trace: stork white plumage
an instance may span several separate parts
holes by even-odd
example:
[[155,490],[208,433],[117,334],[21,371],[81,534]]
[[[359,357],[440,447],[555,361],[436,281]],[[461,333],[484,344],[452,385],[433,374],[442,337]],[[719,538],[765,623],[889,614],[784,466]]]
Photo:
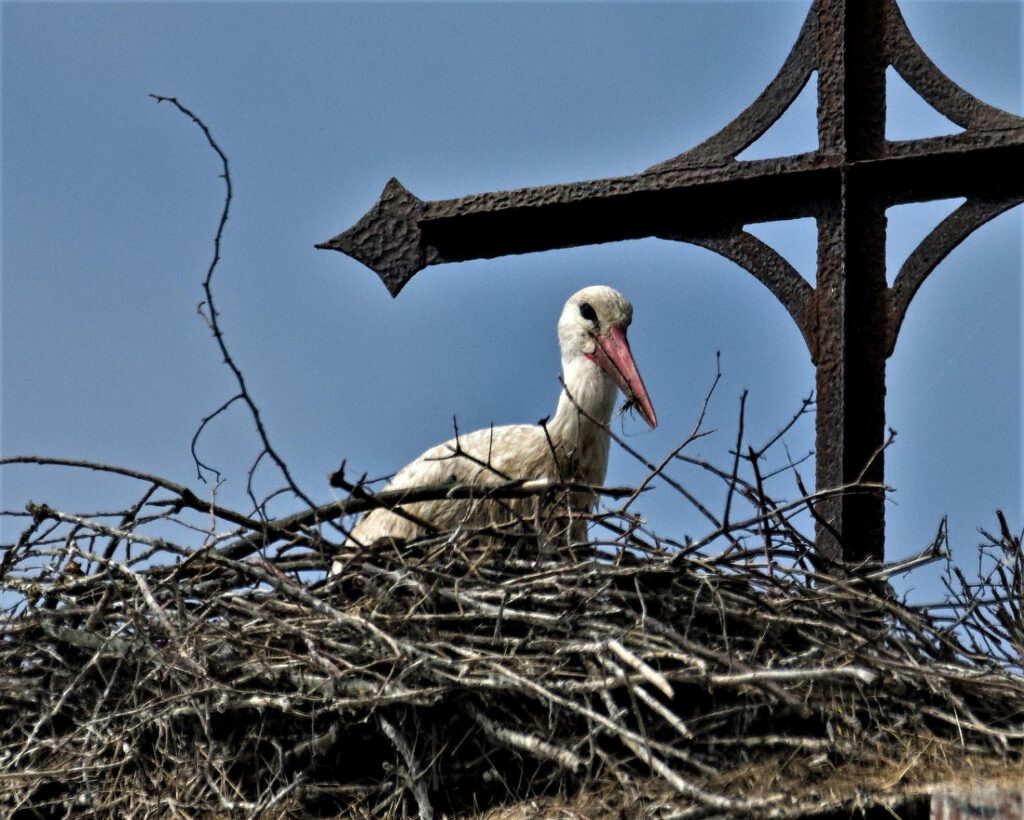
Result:
[[[622,294],[607,286],[591,286],[578,291],[565,304],[558,323],[564,386],[554,416],[543,425],[512,425],[485,429],[463,435],[432,448],[399,471],[385,489],[390,490],[436,485],[452,482],[491,485],[513,480],[540,480],[598,485],[604,483],[609,453],[608,427],[619,388],[652,428],[657,424],[655,412],[630,350],[626,333],[632,318],[632,305]],[[440,530],[505,524],[523,515],[532,519],[531,506],[537,499],[496,501],[445,499],[402,506],[414,518]],[[383,537],[409,539],[424,533],[417,523],[390,510],[378,509],[366,513],[351,531],[349,544],[365,545]],[[597,499],[592,493],[573,493],[571,504],[580,512],[590,511]],[[341,571],[336,562],[331,573]]]

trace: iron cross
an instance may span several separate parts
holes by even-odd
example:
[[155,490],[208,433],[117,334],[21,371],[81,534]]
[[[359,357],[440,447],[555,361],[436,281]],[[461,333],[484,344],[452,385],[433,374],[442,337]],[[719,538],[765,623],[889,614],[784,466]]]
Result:
[[[395,296],[414,274],[428,265],[647,237],[690,242],[718,252],[750,272],[779,299],[801,331],[816,369],[816,487],[849,489],[817,503],[817,550],[830,558],[853,562],[884,558],[885,367],[911,299],[931,271],[961,241],[987,221],[1024,200],[1024,119],[982,103],[942,74],[912,37],[895,0],[815,0],[793,47],[778,74],[748,108],[711,138],[674,158],[630,176],[473,195],[453,200],[422,201],[391,178],[375,206],[351,228],[316,247],[343,251],[375,271]],[[769,160],[737,161],[736,156],[765,133],[792,103],[817,71],[818,150]],[[891,206],[954,197],[967,199],[919,244],[888,287],[885,268],[886,209]],[[901,141],[885,140],[885,77],[889,65],[928,103],[964,130],[956,135]],[[816,285],[812,286],[772,248],[743,229],[748,223],[814,217],[818,234]]]

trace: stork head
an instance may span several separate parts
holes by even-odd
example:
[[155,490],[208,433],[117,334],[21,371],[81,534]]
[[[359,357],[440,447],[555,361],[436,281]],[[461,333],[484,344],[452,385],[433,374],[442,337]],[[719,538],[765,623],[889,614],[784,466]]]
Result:
[[582,359],[589,361],[614,381],[627,398],[627,406],[635,406],[652,429],[657,425],[657,418],[645,386],[634,361],[627,338],[627,331],[632,319],[632,305],[622,294],[608,286],[590,286],[579,291],[569,298],[564,307],[558,325],[563,369],[567,372]]

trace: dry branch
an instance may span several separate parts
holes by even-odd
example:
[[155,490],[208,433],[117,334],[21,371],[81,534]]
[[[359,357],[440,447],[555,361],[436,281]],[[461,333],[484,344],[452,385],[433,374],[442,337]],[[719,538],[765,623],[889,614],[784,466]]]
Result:
[[[616,559],[559,554],[524,523],[519,541],[499,553],[489,538],[439,533],[406,545],[380,541],[349,556],[344,573],[325,581],[325,557],[314,539],[272,547],[281,531],[298,532],[294,516],[238,533],[225,549],[192,546],[145,533],[188,511],[155,496],[111,524],[39,505],[19,544],[8,546],[0,591],[12,604],[0,626],[0,805],[5,814],[31,810],[43,816],[158,816],[171,804],[185,815],[425,817],[472,814],[492,806],[549,795],[601,792],[608,806],[636,810],[645,799],[681,816],[723,815],[780,817],[905,800],[946,777],[963,761],[990,771],[1020,764],[1024,741],[1024,681],[1015,673],[1020,661],[1020,549],[1006,527],[988,548],[994,561],[986,578],[954,588],[955,597],[932,611],[897,602],[880,579],[937,557],[934,549],[900,567],[832,576],[790,559],[763,563],[761,547],[691,555],[647,554],[618,509],[600,515],[597,524],[620,525]],[[761,538],[770,510],[731,531],[725,545]],[[243,538],[259,547],[241,559],[227,554]],[[643,783],[643,798],[612,787],[617,783]],[[103,555],[104,540],[118,539],[116,555]]]

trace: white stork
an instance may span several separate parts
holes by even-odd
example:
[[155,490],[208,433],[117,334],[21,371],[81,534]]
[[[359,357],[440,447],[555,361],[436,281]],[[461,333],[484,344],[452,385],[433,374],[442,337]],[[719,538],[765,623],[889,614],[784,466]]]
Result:
[[[399,471],[385,489],[390,490],[454,483],[501,484],[511,480],[540,480],[598,485],[604,483],[609,453],[609,427],[618,387],[653,429],[657,422],[655,412],[630,350],[626,332],[632,318],[632,305],[623,295],[608,286],[590,286],[568,298],[558,322],[563,378],[563,387],[553,419],[537,425],[512,425],[485,429],[463,435],[432,448]],[[532,518],[536,499],[499,500],[448,499],[402,505],[411,517],[444,531],[461,527],[475,528]],[[348,545],[366,545],[382,537],[410,539],[424,533],[416,522],[381,507],[366,513],[351,531]],[[597,501],[593,493],[574,493],[570,502],[571,512],[588,512]],[[573,538],[586,534],[584,529],[573,528]],[[335,562],[331,573],[341,572],[341,565]]]

